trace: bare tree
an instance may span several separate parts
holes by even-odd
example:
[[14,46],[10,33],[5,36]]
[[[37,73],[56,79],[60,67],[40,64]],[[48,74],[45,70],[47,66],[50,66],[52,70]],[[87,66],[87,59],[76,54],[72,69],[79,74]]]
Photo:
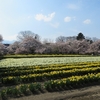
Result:
[[72,36],[66,37],[64,36],[60,36],[56,38],[56,43],[65,43],[69,41],[73,41],[76,40],[76,36]]
[[97,37],[93,37],[92,40],[94,42],[98,41],[99,40],[100,40],[100,39],[96,38]]
[[65,43],[66,41],[66,37],[64,36],[60,36],[56,38],[56,43]]
[[68,41],[72,41],[76,40],[76,36],[68,36],[70,37],[66,37],[66,43]]
[[23,41],[23,40],[31,37],[32,38],[38,38],[34,36],[36,35],[32,32],[30,31],[21,31],[18,35],[17,37],[19,41]]

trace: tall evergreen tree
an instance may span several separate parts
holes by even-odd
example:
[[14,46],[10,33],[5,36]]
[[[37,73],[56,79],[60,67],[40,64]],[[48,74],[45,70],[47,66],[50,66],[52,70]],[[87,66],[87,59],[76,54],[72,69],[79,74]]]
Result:
[[81,33],[80,32],[76,38],[77,40],[81,40],[85,39],[85,36]]

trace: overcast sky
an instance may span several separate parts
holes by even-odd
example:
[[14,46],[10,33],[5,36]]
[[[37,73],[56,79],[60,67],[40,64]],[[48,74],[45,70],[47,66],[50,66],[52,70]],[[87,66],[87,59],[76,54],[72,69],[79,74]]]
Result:
[[11,40],[16,40],[16,37],[20,31],[24,31],[29,30],[41,36],[42,39],[48,38],[49,39],[54,39],[59,36],[75,36],[80,32],[82,32],[85,36],[94,37],[100,38],[100,0],[0,0],[0,33],[3,36],[4,40],[8,40],[13,41]]

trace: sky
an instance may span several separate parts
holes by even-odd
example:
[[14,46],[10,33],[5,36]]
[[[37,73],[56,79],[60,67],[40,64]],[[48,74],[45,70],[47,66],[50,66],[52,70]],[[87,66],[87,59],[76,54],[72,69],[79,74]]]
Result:
[[25,31],[29,30],[36,34],[37,34],[43,39],[48,39],[55,40],[57,37],[62,36],[76,36],[81,32],[86,36],[91,37],[95,37],[100,38],[100,0],[0,0],[0,34],[3,36],[4,40],[12,41],[18,39],[16,38],[21,31]]

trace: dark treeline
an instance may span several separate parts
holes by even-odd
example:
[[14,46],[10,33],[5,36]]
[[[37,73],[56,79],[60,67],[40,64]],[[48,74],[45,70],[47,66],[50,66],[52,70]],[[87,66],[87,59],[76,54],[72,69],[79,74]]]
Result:
[[0,34],[0,55],[13,54],[88,54],[99,55],[100,53],[100,41],[99,39],[86,37],[81,33],[77,33],[79,34],[76,36],[64,37],[66,36],[60,36],[56,38],[55,42],[50,42],[52,41],[45,40],[42,42],[41,43],[40,36],[37,34],[32,33],[34,32],[28,31],[23,31],[19,33],[17,37],[17,41],[16,41],[12,44],[9,45],[5,44],[7,45],[2,44],[3,38]]

